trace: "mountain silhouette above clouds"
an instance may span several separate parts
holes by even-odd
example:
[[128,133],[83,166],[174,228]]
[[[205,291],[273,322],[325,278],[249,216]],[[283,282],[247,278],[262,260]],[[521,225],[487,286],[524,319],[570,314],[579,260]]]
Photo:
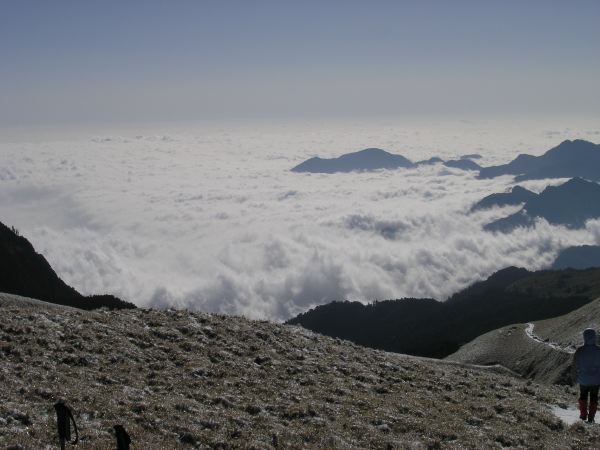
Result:
[[522,209],[516,213],[483,226],[486,231],[494,231],[506,233],[511,231],[518,227],[525,227],[534,226],[536,218],[542,218],[555,225],[562,225],[571,228],[583,228],[587,220],[600,217],[600,185],[594,182],[585,180],[581,178],[574,178],[561,185],[548,187],[542,192],[526,201]]
[[568,178],[579,177],[597,181],[600,181],[600,145],[587,141],[579,140],[566,140],[540,156],[534,156],[526,154],[521,154],[508,164],[481,168],[479,178],[491,178],[503,175],[514,175],[516,181],[551,178]]
[[414,162],[401,155],[393,154],[381,149],[375,148],[369,148],[360,151],[341,155],[340,157],[328,159],[318,157],[314,157],[307,160],[291,169],[294,172],[323,173],[331,174],[341,172],[353,172],[370,171],[384,169],[413,168],[422,165],[440,163],[448,167],[457,168],[464,170],[479,170],[480,166],[469,158],[465,157],[456,160],[444,161],[440,158],[434,157],[424,161]]
[[381,149],[375,148],[369,148],[357,152],[345,154],[339,157],[330,159],[325,159],[318,157],[314,157],[302,163],[291,169],[293,172],[327,173],[361,171],[367,171],[381,169],[390,169],[414,167],[414,163],[401,155],[392,154]]
[[489,208],[523,204],[539,195],[520,186],[514,186],[509,192],[490,194],[492,195],[487,196],[472,206],[471,212]]
[[457,168],[463,170],[471,170],[476,171],[482,169],[479,165],[470,159],[466,158],[462,158],[455,160],[450,160],[443,162],[444,166],[452,168]]
[[393,154],[378,148],[369,148],[359,151],[342,155],[336,158],[328,158],[313,157],[292,168],[292,172],[327,173],[366,171],[385,169],[410,168],[422,165],[440,163],[448,167],[468,170],[479,171],[479,178],[491,178],[503,175],[513,175],[516,181],[551,178],[568,178],[579,177],[591,180],[600,181],[600,145],[584,140],[579,139],[564,141],[540,156],[521,154],[511,162],[499,166],[482,167],[473,160],[481,158],[479,154],[463,155],[457,159],[445,161],[438,157],[433,157],[426,160],[414,162],[401,155]]

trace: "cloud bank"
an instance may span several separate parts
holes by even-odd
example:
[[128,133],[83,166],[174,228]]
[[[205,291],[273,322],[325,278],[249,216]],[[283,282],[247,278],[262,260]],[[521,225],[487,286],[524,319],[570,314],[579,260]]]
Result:
[[[508,161],[521,152],[541,154],[560,140],[598,131],[590,123],[548,134],[547,124],[450,123],[402,124],[384,122],[376,124],[282,124],[263,126],[209,124],[166,130],[132,130],[30,142],[21,139],[0,144],[5,164],[0,173],[0,220],[19,229],[44,254],[60,276],[83,293],[112,293],[143,306],[186,308],[282,320],[323,302],[346,299],[364,301],[409,296],[443,298],[509,264],[536,270],[550,265],[558,252],[567,245],[600,244],[600,221],[590,221],[584,230],[569,230],[540,221],[534,229],[521,229],[507,235],[482,232],[482,225],[513,212],[518,208],[495,209],[468,214],[471,205],[484,196],[511,187],[511,177],[479,181],[474,173],[435,165],[415,169],[329,175],[292,173],[288,169],[315,153],[335,155],[376,145],[416,160],[438,155],[448,159],[467,153],[481,153],[483,166]],[[535,191],[564,180],[539,180],[521,184]]]

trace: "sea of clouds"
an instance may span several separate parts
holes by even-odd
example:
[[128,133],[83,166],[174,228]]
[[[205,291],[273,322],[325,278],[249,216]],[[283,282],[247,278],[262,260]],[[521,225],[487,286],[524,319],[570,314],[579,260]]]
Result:
[[[403,120],[208,123],[52,130],[20,130],[3,133],[0,144],[0,222],[17,227],[47,259],[61,277],[84,294],[111,293],[142,306],[186,308],[278,320],[286,319],[315,305],[345,299],[364,301],[406,297],[432,297],[440,300],[510,264],[536,270],[549,266],[562,248],[572,245],[600,244],[600,221],[590,221],[584,230],[570,230],[541,221],[534,229],[520,229],[508,235],[483,232],[482,225],[519,209],[511,207],[468,214],[469,207],[487,194],[504,191],[514,184],[511,176],[479,181],[473,172],[437,166],[334,175],[295,173],[288,170],[311,156],[331,157],[369,147],[379,147],[415,160],[438,156],[447,159],[474,153],[482,154],[481,165],[504,163],[521,153],[540,154],[566,139],[581,138],[600,142],[600,122],[587,119],[554,119],[548,120],[407,121]],[[540,180],[521,184],[536,191],[565,180]]]

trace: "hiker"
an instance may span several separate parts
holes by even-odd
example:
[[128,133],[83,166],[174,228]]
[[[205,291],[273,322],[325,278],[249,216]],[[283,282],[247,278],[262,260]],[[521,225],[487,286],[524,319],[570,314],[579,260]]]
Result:
[[69,443],[73,445],[77,444],[78,440],[78,430],[70,408],[65,404],[64,400],[59,400],[54,406],[57,416],[57,428],[61,449],[61,450],[65,450],[65,443],[71,440],[71,429],[70,424],[73,424],[75,435],[75,439]]
[[117,450],[129,450],[130,448],[131,441],[130,437],[122,425],[114,425],[113,429],[114,427],[117,443]]
[[581,419],[593,424],[597,408],[599,387],[600,387],[600,348],[596,344],[596,330],[589,328],[583,331],[584,345],[576,350],[573,361],[573,370],[576,374],[576,380],[580,386],[579,407]]

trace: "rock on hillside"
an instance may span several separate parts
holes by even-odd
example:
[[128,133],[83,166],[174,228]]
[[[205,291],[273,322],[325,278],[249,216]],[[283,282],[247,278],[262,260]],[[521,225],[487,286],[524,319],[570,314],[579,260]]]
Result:
[[170,449],[179,448],[382,448],[428,449],[439,448],[578,448],[600,445],[600,429],[579,424],[568,427],[550,413],[548,404],[569,404],[575,397],[575,390],[535,384],[485,369],[420,359],[363,348],[347,342],[321,336],[296,327],[209,314],[136,309],[83,311],[0,294],[0,447],[41,448],[57,445],[52,404],[62,397],[72,406],[79,427],[82,448],[101,449],[113,447],[112,425],[122,423],[132,437],[134,448]]
[[118,308],[134,308],[134,305],[111,295],[97,295],[85,297],[63,281],[58,276],[44,257],[36,251],[30,242],[16,231],[0,223],[0,292],[6,292],[18,295],[32,297],[55,303],[87,309],[91,309],[103,307]]

